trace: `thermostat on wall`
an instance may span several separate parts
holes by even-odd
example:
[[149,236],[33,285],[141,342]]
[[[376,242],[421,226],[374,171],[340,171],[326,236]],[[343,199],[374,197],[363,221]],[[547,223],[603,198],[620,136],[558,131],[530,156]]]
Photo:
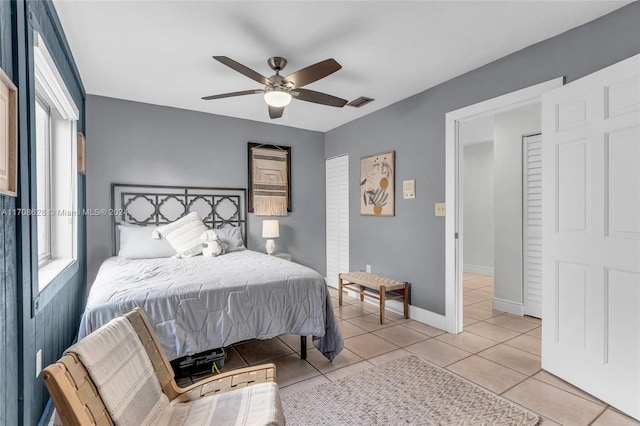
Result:
[[403,182],[403,198],[406,199],[414,199],[415,197],[415,180],[406,180],[404,181]]

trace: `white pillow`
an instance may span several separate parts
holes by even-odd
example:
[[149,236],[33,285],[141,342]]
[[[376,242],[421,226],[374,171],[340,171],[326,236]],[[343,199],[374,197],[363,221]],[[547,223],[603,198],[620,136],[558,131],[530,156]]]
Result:
[[180,257],[189,257],[197,255],[202,252],[202,241],[200,237],[208,229],[204,224],[199,216],[196,212],[192,212],[178,220],[167,225],[157,228],[155,232],[167,240]]
[[120,234],[118,256],[123,258],[134,259],[168,258],[174,256],[176,252],[167,241],[154,239],[152,237],[152,231],[156,228],[152,226],[145,226],[127,225],[123,224],[118,226]]

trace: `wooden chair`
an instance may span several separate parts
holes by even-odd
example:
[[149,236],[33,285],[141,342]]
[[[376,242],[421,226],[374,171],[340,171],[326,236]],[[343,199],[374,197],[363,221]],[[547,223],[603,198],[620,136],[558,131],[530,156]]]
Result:
[[[188,403],[203,398],[212,397],[229,392],[239,392],[242,388],[263,383],[276,382],[276,368],[274,364],[268,364],[235,370],[210,377],[185,388],[178,386],[174,378],[174,372],[158,341],[150,323],[141,308],[136,308],[125,316],[129,321],[138,335],[152,365],[161,388],[172,404]],[[114,425],[114,422],[100,395],[99,391],[77,354],[68,351],[61,359],[43,370],[43,377],[63,425]],[[272,422],[268,424],[285,424],[278,395],[275,409],[280,411],[281,422]]]

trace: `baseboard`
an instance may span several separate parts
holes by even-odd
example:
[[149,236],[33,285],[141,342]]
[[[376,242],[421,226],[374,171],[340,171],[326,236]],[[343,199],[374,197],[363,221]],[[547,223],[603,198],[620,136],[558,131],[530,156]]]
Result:
[[493,308],[497,310],[502,311],[516,315],[524,316],[524,303],[518,303],[498,298],[494,298],[493,303]]
[[[411,305],[409,305],[409,317],[414,320],[439,329],[445,331],[445,316],[428,310]],[[404,314],[404,307],[403,302],[396,300],[385,301],[385,310],[393,312],[402,315]],[[359,293],[348,289],[345,289],[348,295],[355,298],[359,298]],[[377,301],[365,297],[364,302],[377,306],[380,306]],[[338,289],[336,287],[329,285],[329,287]]]
[[481,266],[468,264],[464,264],[463,269],[464,272],[467,272],[479,274],[483,275],[494,276],[494,268],[490,267]]
[[[445,316],[428,310],[411,305],[409,305],[409,317],[414,320],[439,329],[445,331]],[[385,303],[385,307],[389,306],[389,310],[403,315],[403,303],[397,300],[393,300]]]

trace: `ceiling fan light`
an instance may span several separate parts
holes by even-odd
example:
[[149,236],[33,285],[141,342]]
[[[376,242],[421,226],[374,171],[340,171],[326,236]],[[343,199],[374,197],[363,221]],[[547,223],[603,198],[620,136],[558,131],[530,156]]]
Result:
[[265,89],[264,98],[266,103],[270,106],[279,108],[287,106],[291,101],[292,97],[288,91],[282,89],[277,87],[269,88]]

